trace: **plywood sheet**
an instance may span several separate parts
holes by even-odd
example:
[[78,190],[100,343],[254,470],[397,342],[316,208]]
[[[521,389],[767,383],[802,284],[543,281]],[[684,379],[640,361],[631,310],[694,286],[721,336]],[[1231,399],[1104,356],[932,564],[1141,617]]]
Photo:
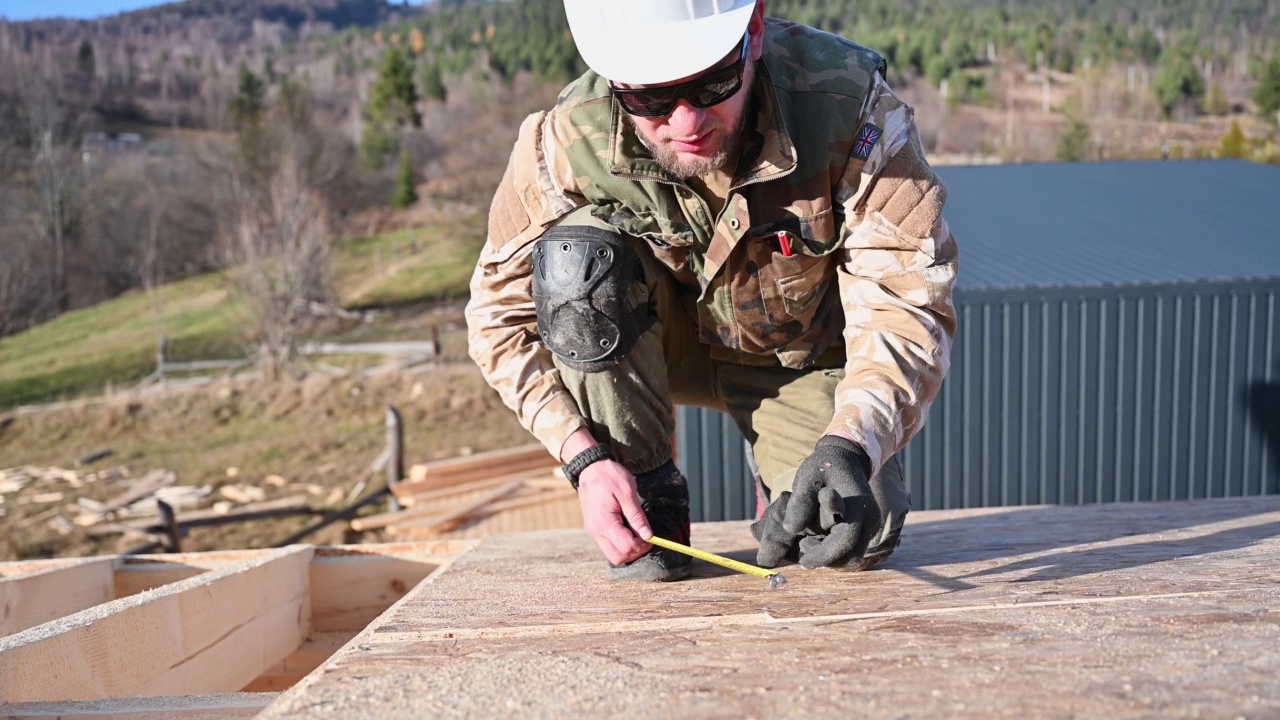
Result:
[[[490,537],[412,600],[414,612],[395,618],[395,632],[424,632],[700,616],[765,613],[778,618],[870,612],[887,609],[917,609],[1251,587],[1274,581],[1274,568],[1254,561],[1259,553],[1280,557],[1280,498],[1263,499],[1077,507],[1037,507],[968,513],[961,511],[911,514],[901,547],[883,569],[861,574],[784,568],[790,582],[784,592],[763,592],[762,581],[698,562],[692,579],[675,584],[643,585],[607,582],[603,557],[581,530]],[[697,524],[693,533],[694,545],[753,563],[756,547],[746,523]],[[486,602],[472,602],[479,593]]]
[[[599,553],[580,530],[491,537],[430,578],[262,715],[264,719],[310,717],[322,711],[358,718],[499,716],[544,717],[1143,717],[1257,717],[1280,715],[1280,588],[1273,570],[1280,559],[1280,498],[913,513],[901,548],[884,569],[854,574],[788,568],[789,585],[770,593],[756,580],[703,565],[685,582],[663,585],[609,583]],[[750,561],[755,550],[745,522],[694,526],[694,544]]]

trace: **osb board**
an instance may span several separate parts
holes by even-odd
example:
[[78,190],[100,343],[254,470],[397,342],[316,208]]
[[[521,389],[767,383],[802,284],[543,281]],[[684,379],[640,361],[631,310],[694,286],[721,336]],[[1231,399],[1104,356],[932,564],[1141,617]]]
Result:
[[[1264,716],[1280,714],[1280,617],[1274,568],[1280,556],[1280,498],[1112,506],[1056,507],[912,514],[902,547],[884,570],[855,574],[789,568],[786,589],[768,593],[757,580],[700,564],[691,580],[663,586],[607,583],[599,553],[580,531],[492,537],[425,582],[262,716],[267,719],[336,712],[350,718],[451,717],[519,714],[523,717],[889,717]],[[754,545],[745,522],[694,526],[695,544],[750,560]]]
[[60,720],[228,720],[253,718],[276,697],[277,693],[233,693],[233,694],[135,698],[68,702],[28,703],[0,705],[0,718],[11,720],[34,720],[38,718],[56,718]]
[[259,717],[265,719],[328,717],[396,719],[495,717],[546,718],[942,718],[1002,718],[1275,717],[1280,711],[1276,688],[1280,617],[1273,608],[1280,594],[1271,589],[1186,601],[1171,599],[1057,607],[1049,610],[1009,609],[929,617],[896,617],[822,625],[732,627],[489,640],[380,640],[376,635],[328,665],[318,680],[301,692],[286,695]]
[[[1280,541],[1271,539],[1280,527],[1280,498],[1079,507],[1038,507],[979,512],[976,518],[965,512],[912,513],[900,548],[883,571],[852,574],[784,568],[790,582],[785,592],[763,592],[760,580],[697,562],[692,581],[666,585],[611,583],[604,578],[605,564],[596,546],[579,530],[489,537],[432,582],[431,590],[412,597],[414,611],[396,619],[394,631],[417,632],[605,622],[693,616],[767,613],[775,617],[845,614],[887,609],[928,608],[1249,587],[1274,581],[1275,568],[1251,560],[1261,550],[1280,556]],[[756,545],[745,523],[713,523],[694,526],[694,545],[754,563]]]

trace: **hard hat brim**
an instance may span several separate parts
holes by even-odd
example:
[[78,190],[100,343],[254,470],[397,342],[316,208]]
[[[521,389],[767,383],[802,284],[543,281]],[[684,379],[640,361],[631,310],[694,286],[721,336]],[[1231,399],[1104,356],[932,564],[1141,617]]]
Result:
[[[638,21],[623,14],[600,12],[600,0],[564,0],[566,13],[574,40],[580,55],[592,70],[611,81],[631,85],[643,85],[667,83],[701,72],[718,62],[737,46],[745,32],[755,7],[755,0],[733,0],[738,5],[727,11],[691,20],[669,21],[650,18]],[[620,6],[631,5],[627,0],[614,0]]]

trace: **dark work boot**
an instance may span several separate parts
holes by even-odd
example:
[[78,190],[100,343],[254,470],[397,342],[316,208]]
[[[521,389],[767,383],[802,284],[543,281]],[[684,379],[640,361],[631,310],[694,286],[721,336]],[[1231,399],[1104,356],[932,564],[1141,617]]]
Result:
[[[657,536],[687,545],[690,541],[689,493],[686,479],[671,460],[658,468],[635,477],[643,509],[653,531]],[[608,579],[659,582],[679,580],[689,576],[691,557],[653,546],[650,552],[633,562],[618,566],[610,564]]]

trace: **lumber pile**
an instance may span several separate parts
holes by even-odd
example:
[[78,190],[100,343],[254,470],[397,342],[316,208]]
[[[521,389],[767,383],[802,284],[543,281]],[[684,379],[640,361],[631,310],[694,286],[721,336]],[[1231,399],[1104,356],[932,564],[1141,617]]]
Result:
[[402,510],[351,520],[351,528],[358,532],[380,530],[397,539],[414,540],[475,538],[502,533],[580,527],[582,520],[576,494],[561,473],[557,462],[539,444],[412,466],[407,480],[392,487]]

